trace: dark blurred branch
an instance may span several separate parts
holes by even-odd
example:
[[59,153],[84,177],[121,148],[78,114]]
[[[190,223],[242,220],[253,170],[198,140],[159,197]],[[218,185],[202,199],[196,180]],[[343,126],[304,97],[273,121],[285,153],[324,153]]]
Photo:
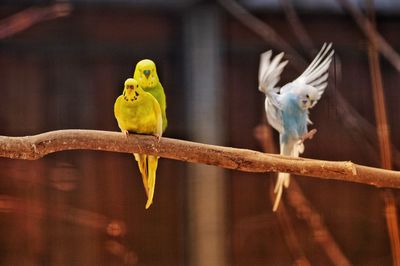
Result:
[[[24,215],[41,219],[45,218],[47,214],[51,218],[65,221],[73,223],[81,226],[85,226],[93,229],[100,230],[106,232],[107,225],[109,224],[111,220],[105,216],[98,213],[93,212],[81,209],[71,207],[67,205],[55,205],[51,211],[45,209],[44,204],[38,201],[31,201],[29,202],[23,199],[18,198],[6,195],[0,195],[0,213],[15,213],[20,215]],[[123,226],[125,225],[121,222],[120,222]]]
[[393,48],[377,31],[374,27],[372,23],[363,15],[359,8],[347,0],[337,0],[343,8],[351,14],[358,25],[370,42],[374,44],[376,47],[382,54],[396,69],[396,70],[400,72],[400,56]]
[[275,32],[275,30],[267,24],[262,21],[254,16],[236,2],[232,0],[218,0],[219,4],[228,12],[238,20],[252,31],[257,33],[265,42],[270,44],[277,49],[285,51],[288,53],[291,61],[298,69],[302,69],[306,65],[306,61],[291,47],[291,45],[281,38],[279,34]]
[[32,7],[28,8],[0,21],[0,39],[6,38],[25,30],[40,22],[61,17],[68,16],[72,10],[72,6],[68,3],[58,3],[45,7]]
[[[392,161],[391,150],[390,132],[387,118],[386,107],[385,109],[386,104],[383,86],[382,76],[376,44],[377,44],[376,37],[378,36],[373,36],[374,39],[369,41],[368,53],[371,79],[374,104],[375,116],[377,127],[377,132],[379,143],[381,162],[382,167],[386,169],[393,169]],[[391,247],[393,262],[394,265],[400,265],[400,244],[398,224],[397,208],[393,191],[388,189],[381,192],[385,203],[385,213]],[[368,21],[374,31],[376,24],[375,19],[375,11],[373,2],[366,0],[370,21]]]
[[[307,223],[314,235],[314,239],[321,247],[323,249],[333,265],[337,265],[344,266],[351,265],[339,246],[335,241],[332,235],[325,224],[322,217],[307,199],[295,178],[291,178],[290,186],[286,191],[288,201],[291,207],[295,209],[298,218],[302,219]],[[290,218],[287,213],[285,203],[283,200],[277,212],[279,222],[285,230],[284,235],[292,254],[297,254],[297,260],[302,262],[305,264],[294,264],[297,265],[303,265],[310,264],[305,256],[297,245],[298,240],[290,222]],[[276,149],[273,144],[271,128],[262,123],[256,127],[255,134],[257,139],[263,147],[266,152],[276,152]],[[272,192],[272,200],[275,199]]]
[[310,36],[307,32],[297,14],[291,2],[291,0],[280,0],[282,6],[285,13],[287,19],[296,37],[300,42],[306,52],[312,56],[311,53],[315,50]]
[[[382,77],[377,50],[376,44],[377,43],[370,39],[368,50],[368,54],[372,88],[375,115],[376,123],[377,124],[376,128],[378,139],[380,155],[380,159],[382,167],[386,169],[392,169],[391,145],[389,127],[387,117],[385,100]],[[373,27],[373,24],[370,25]]]
[[[49,209],[45,209],[45,204],[42,202],[34,200],[28,200],[6,195],[0,195],[0,213],[10,213],[41,219],[50,218],[86,227],[106,233],[109,237],[120,237],[125,235],[126,231],[126,226],[123,221],[113,220],[101,214],[83,209],[75,208],[68,205],[60,204],[56,204]],[[128,260],[128,262],[133,262],[138,259],[136,253],[130,250],[125,246],[114,240],[109,240],[105,242],[105,248],[111,253],[119,257],[123,260]],[[135,263],[127,263],[131,265]]]
[[[297,265],[308,266],[312,265],[305,253],[302,247],[296,234],[296,231],[291,220],[285,204],[281,204],[284,202],[281,202],[279,208],[276,213],[277,218],[282,231],[282,235],[285,240],[286,244],[289,249],[292,256],[294,260],[292,265]],[[275,195],[271,189],[270,198],[272,203],[275,199]]]
[[[280,202],[280,206],[276,212],[276,217],[279,223],[282,233],[282,235],[291,254],[294,260],[293,265],[302,265],[306,266],[311,264],[304,251],[297,236],[296,231],[291,220],[284,201],[283,200]],[[267,126],[263,123],[262,123],[256,127],[254,131],[255,138],[259,141],[263,148],[264,152],[274,153],[278,152],[273,140],[272,128]],[[274,202],[275,198],[275,194],[273,191],[274,185],[270,185],[270,193],[266,193],[269,201]],[[264,118],[266,120],[264,115],[263,119]]]
[[137,253],[133,251],[128,249],[126,246],[119,242],[115,240],[109,240],[105,241],[105,247],[107,251],[121,259],[122,265],[138,265],[138,257]]
[[313,233],[314,239],[321,247],[323,249],[333,265],[341,266],[350,265],[351,264],[344,254],[339,246],[335,241],[331,233],[328,229],[323,219],[316,209],[315,209],[307,199],[304,194],[300,187],[296,181],[292,179],[291,184],[287,192],[287,197],[289,205],[294,208],[298,217],[306,222],[310,228]]
[[393,265],[400,266],[400,259],[399,255],[400,251],[400,243],[399,236],[398,219],[396,201],[393,191],[388,189],[384,191],[383,190],[382,194],[385,204],[385,215],[390,243],[391,248],[392,252]]
[[285,172],[293,174],[361,183],[381,187],[387,187],[400,188],[400,172],[358,165],[348,161],[327,161],[283,156],[272,154],[268,154],[250,150],[218,146],[167,138],[163,138],[158,142],[156,137],[151,136],[131,134],[128,138],[122,133],[116,132],[89,130],[75,130],[71,129],[54,131],[26,137],[16,137],[0,136],[0,156],[15,159],[37,160],[50,153],[68,150],[91,150],[130,153],[144,153],[177,160],[218,166],[224,168],[250,172]]

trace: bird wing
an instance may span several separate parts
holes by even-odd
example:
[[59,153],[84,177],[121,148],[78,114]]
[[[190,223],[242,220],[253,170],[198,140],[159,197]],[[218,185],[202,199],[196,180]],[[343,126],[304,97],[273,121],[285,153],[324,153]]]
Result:
[[124,123],[121,120],[121,116],[122,116],[121,112],[122,96],[119,96],[116,100],[114,106],[114,115],[117,121],[118,125],[121,130],[123,130],[126,128],[123,128]]
[[[296,85],[303,84],[309,85],[316,88],[318,92],[318,100],[319,100],[324,91],[327,86],[328,70],[334,54],[334,50],[332,48],[332,43],[324,43],[321,49],[318,53],[314,59],[303,73],[296,79],[291,83]],[[296,86],[288,86],[287,89],[294,88]],[[287,91],[282,90],[281,93],[286,93]]]
[[114,106],[114,115],[116,119],[118,119],[120,115],[120,95],[116,100]]
[[279,98],[279,88],[275,85],[279,82],[281,73],[288,61],[281,62],[283,57],[284,53],[280,53],[271,60],[272,52],[270,49],[269,51],[262,53],[260,57],[259,74],[259,90],[266,95],[265,106],[266,111],[267,119],[270,125],[280,132],[283,132],[282,112],[280,107]]
[[156,119],[156,131],[155,133],[160,137],[162,136],[163,130],[163,125],[162,112],[159,104],[155,97],[152,94],[148,93],[147,93],[150,98],[152,99],[153,107],[155,113]]

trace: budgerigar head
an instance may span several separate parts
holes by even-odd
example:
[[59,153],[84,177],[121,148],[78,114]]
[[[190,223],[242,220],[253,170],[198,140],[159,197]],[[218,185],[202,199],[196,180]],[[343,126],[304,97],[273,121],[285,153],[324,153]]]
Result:
[[123,95],[125,100],[128,101],[134,101],[138,98],[142,91],[139,84],[136,80],[132,78],[128,78],[125,82],[124,84],[124,88]]
[[155,64],[152,60],[146,59],[139,61],[136,66],[134,73],[134,79],[136,79],[139,83],[141,87],[145,89],[147,88],[156,86],[159,82],[159,79],[157,73]]
[[298,103],[300,108],[304,110],[310,109],[315,106],[320,97],[320,95],[315,87],[308,85],[302,84],[302,86],[297,87],[293,92],[297,94],[298,96]]

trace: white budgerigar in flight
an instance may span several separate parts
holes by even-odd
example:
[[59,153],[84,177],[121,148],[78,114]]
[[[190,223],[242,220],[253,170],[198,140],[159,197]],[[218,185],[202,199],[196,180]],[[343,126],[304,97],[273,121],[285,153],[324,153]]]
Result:
[[[280,155],[297,157],[304,151],[303,138],[308,132],[307,124],[311,123],[309,116],[309,111],[317,102],[321,97],[327,85],[328,71],[334,52],[331,44],[324,43],[321,49],[314,59],[304,72],[296,79],[280,88],[276,86],[279,81],[281,73],[288,61],[281,62],[284,54],[282,52],[272,59],[272,51],[270,50],[261,54],[259,70],[259,90],[266,94],[265,107],[267,119],[270,125],[280,133]],[[277,181],[274,190],[276,197],[273,207],[273,211],[277,210],[283,191],[283,187],[289,187],[290,175],[287,173],[278,173]]]

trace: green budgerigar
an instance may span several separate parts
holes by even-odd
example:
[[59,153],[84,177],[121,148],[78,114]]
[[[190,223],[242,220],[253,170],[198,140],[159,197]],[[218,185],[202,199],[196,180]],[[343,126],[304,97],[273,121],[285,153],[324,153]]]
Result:
[[[117,120],[118,125],[122,132],[128,136],[129,132],[143,134],[150,134],[161,138],[163,131],[163,122],[161,109],[159,103],[152,94],[144,91],[135,79],[129,78],[125,82],[123,94],[118,97],[114,106],[114,114]],[[140,172],[142,176],[143,183],[148,199],[146,205],[146,210],[152,204],[154,193],[156,177],[156,171],[158,163],[158,156],[155,156],[143,154],[133,154],[138,163]]]
[[151,93],[157,100],[160,106],[162,114],[163,124],[163,133],[167,127],[166,106],[166,98],[163,87],[160,82],[157,74],[156,67],[155,63],[151,60],[147,59],[142,59],[144,60],[139,61],[136,66],[134,72],[133,78],[138,81],[140,86],[147,92]]

